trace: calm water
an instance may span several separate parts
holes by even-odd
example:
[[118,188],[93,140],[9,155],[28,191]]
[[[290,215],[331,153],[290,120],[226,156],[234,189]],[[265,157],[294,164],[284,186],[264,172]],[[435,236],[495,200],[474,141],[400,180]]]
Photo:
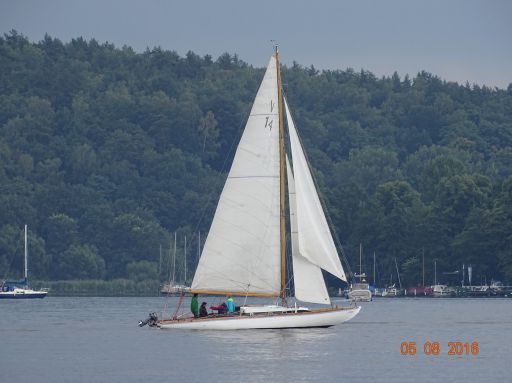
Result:
[[[0,382],[123,382],[218,382],[222,381],[253,382],[481,382],[511,382],[512,366],[510,350],[512,343],[512,299],[383,299],[364,304],[361,313],[353,320],[345,324],[327,329],[289,330],[263,330],[226,332],[172,331],[136,327],[138,320],[146,318],[149,311],[161,311],[167,303],[167,312],[177,303],[176,298],[65,298],[49,297],[43,300],[0,301]],[[478,356],[447,356],[449,341],[478,341],[480,350]],[[436,357],[423,355],[424,341],[438,341],[441,345],[441,354]],[[401,356],[400,344],[404,341],[416,341],[419,346],[416,356]]]

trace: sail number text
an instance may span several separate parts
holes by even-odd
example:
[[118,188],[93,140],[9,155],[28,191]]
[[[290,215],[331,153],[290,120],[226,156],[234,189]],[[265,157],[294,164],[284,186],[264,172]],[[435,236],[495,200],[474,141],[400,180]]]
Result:
[[[427,341],[423,343],[423,347],[415,342],[402,342],[400,346],[400,351],[403,356],[408,355],[413,356],[422,351],[424,355],[430,355],[437,356],[441,354],[442,352],[440,343],[436,341],[432,342]],[[479,346],[478,342],[474,341],[470,343],[457,341],[458,342],[448,342],[447,347],[446,354],[459,356],[462,355],[470,355],[477,356],[479,353]]]

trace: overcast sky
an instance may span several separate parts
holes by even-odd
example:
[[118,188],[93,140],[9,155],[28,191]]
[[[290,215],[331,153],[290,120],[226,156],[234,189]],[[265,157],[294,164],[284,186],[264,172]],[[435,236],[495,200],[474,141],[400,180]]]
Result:
[[283,62],[289,64],[294,60],[305,66],[313,65],[322,69],[344,69],[349,68],[370,70],[378,76],[390,75],[396,70],[401,76],[425,70],[451,81],[476,83],[505,88],[512,82],[512,0],[431,0],[427,1],[401,0],[355,0],[351,1],[335,0],[286,1],[270,0],[247,1],[241,0],[185,0],[179,1],[91,0],[83,1],[61,0],[0,0],[0,32],[5,33],[13,29],[37,42],[47,33],[64,41],[81,36],[87,39],[94,38],[100,42],[109,41],[117,46],[128,45],[139,51],[156,46],[175,51],[182,55],[191,50],[200,55],[210,54],[216,58],[224,52],[235,53],[243,60],[256,66],[264,66],[272,49],[270,39],[279,42]]

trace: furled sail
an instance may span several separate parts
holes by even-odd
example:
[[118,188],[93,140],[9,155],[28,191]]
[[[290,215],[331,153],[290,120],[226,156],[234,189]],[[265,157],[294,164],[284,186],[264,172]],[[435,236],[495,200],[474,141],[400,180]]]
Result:
[[280,189],[278,93],[276,59],[272,56],[257,94],[249,117],[234,158],[232,166],[222,192],[192,285],[192,291],[208,293],[228,293],[254,295],[269,295],[278,296],[280,292]]
[[330,304],[330,300],[321,269],[302,256],[299,249],[299,243],[297,226],[296,207],[296,202],[295,183],[292,171],[287,157],[286,161],[289,199],[292,256],[295,296],[298,300],[315,303],[326,304]]
[[347,280],[343,269],[320,202],[299,138],[292,119],[286,99],[284,99],[290,140],[295,181],[296,201],[296,205],[299,251],[302,256],[315,265],[325,270],[344,281]]

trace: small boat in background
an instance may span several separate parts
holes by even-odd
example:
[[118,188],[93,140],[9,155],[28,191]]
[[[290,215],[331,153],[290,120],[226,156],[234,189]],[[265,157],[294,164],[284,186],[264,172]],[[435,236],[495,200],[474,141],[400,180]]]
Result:
[[436,297],[452,297],[456,295],[456,291],[455,288],[445,285],[437,284],[433,286],[432,285],[433,292],[433,296]]
[[382,293],[382,297],[394,297],[403,296],[405,295],[405,291],[401,288],[397,288],[394,283],[393,285],[390,286],[384,289],[384,290]]
[[162,285],[160,292],[161,295],[179,296],[184,293],[186,293],[185,294],[190,292],[190,288],[189,286],[176,284],[169,283]]
[[443,284],[438,284],[437,277],[437,260],[434,260],[434,285],[432,286],[433,292],[433,296],[436,297],[451,297],[456,295],[456,289]]
[[19,281],[8,281],[0,282],[0,299],[26,299],[43,298],[47,296],[48,292],[46,289],[38,290],[34,290],[28,287],[28,260],[27,237],[27,225],[25,225],[24,237],[25,241],[24,262],[24,278]]
[[362,245],[360,242],[360,271],[358,275],[357,273],[354,277],[359,278],[359,282],[351,284],[350,290],[348,294],[348,298],[354,301],[361,302],[368,302],[372,301],[372,294],[369,288],[369,284],[366,281],[366,274],[362,272]]
[[[47,290],[34,290],[29,288],[25,279],[20,281],[7,281],[0,283],[0,299],[26,299],[43,298],[47,296],[48,292]],[[23,285],[25,287],[19,287]]]
[[360,302],[370,302],[372,299],[372,295],[368,284],[363,278],[362,282],[352,284],[351,288],[348,294],[348,298],[355,301]]
[[[177,235],[175,231],[174,236],[174,242],[173,265],[172,270],[169,276],[169,282],[162,285],[160,292],[161,295],[174,296],[181,296],[182,294],[186,294],[190,292],[190,287],[185,284],[187,282],[180,284],[176,282],[176,263],[177,241]],[[185,235],[184,256],[184,281],[186,281],[187,260],[186,256],[187,252],[186,243],[186,237]]]

